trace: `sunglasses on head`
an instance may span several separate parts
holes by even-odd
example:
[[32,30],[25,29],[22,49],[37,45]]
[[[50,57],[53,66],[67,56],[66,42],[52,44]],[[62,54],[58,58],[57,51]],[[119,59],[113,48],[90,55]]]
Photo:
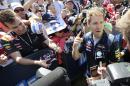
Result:
[[17,12],[24,11],[24,9],[22,8],[19,9],[15,9],[14,12],[19,13]]

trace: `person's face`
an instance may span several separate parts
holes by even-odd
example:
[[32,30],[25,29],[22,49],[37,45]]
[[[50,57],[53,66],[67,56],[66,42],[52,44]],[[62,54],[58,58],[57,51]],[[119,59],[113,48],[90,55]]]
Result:
[[63,31],[58,31],[60,32],[56,32],[55,35],[58,37],[63,37],[64,33]]
[[38,9],[39,9],[39,5],[37,3],[33,3],[35,4],[32,4],[32,6],[31,10],[35,13],[37,8]]
[[11,23],[6,23],[6,24],[10,30],[15,32],[19,35],[20,35],[24,34],[27,30],[27,29],[24,23],[17,17],[15,17],[15,21],[14,22],[10,24]]
[[23,19],[25,19],[25,13],[26,15],[24,8],[18,7],[14,10],[14,11],[17,15]]
[[83,2],[86,6],[88,0],[83,0]]
[[63,20],[66,16],[66,15],[65,11],[62,11],[61,13]]
[[72,2],[68,2],[67,1],[66,6],[69,10],[72,10],[74,8],[74,4]]
[[48,10],[49,10],[54,14],[56,14],[56,10],[54,5],[50,5],[48,8]]
[[89,26],[95,37],[99,37],[98,38],[102,36],[103,31],[104,27],[104,20],[103,16],[91,16],[89,24]]

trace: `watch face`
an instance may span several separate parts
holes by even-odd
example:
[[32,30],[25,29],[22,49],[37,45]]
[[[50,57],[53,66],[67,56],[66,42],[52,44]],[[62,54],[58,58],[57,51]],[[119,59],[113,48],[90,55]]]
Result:
[[103,52],[101,51],[96,51],[95,53],[95,57],[96,59],[103,58]]
[[97,51],[96,55],[98,56],[102,56],[102,52],[101,51]]

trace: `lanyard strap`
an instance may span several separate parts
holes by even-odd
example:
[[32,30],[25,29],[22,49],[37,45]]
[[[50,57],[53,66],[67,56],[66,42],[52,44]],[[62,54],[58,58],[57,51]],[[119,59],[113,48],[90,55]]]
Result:
[[20,36],[18,36],[23,42],[32,48],[31,44],[32,44],[32,41],[30,36],[27,31],[27,36],[29,39],[30,44],[31,43],[30,45],[25,39]]

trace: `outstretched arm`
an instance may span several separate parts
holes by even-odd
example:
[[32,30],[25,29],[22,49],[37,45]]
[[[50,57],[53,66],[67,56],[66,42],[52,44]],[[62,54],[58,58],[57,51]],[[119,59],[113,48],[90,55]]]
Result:
[[16,51],[10,54],[10,55],[17,63],[25,65],[39,65],[43,67],[48,67],[48,65],[47,65],[45,60],[33,60],[25,58],[22,57],[19,51]]

